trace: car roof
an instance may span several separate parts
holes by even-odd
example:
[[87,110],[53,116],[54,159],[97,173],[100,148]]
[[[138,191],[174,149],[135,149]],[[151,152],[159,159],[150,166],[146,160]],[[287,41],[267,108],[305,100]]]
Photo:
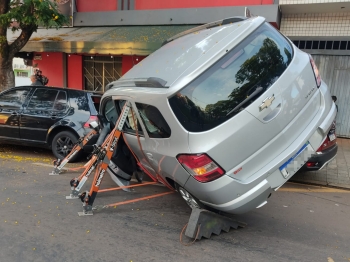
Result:
[[[46,88],[55,89],[59,90],[63,90],[67,91],[68,90],[72,90],[87,93],[91,94],[95,96],[102,96],[103,94],[104,93],[100,92],[85,90],[81,90],[72,88],[56,87],[50,86],[30,85],[28,86],[17,86],[9,89],[11,89],[25,87],[29,87]],[[8,88],[7,90],[9,90]]]
[[[127,86],[124,83],[130,80],[156,78],[165,83],[163,87],[170,87],[169,93],[176,91],[173,87],[178,88],[182,88],[187,83],[191,81],[198,75],[209,67],[226,53],[226,50],[232,49],[266,20],[260,16],[252,18],[224,25],[212,27],[191,33],[175,39],[160,48],[136,65],[118,80],[110,84],[110,88],[106,95],[128,95],[127,92],[133,92],[132,88],[122,88],[114,89],[114,87],[123,86]],[[136,88],[141,92],[149,92],[151,88]],[[159,92],[163,93],[160,88],[156,88]],[[180,85],[175,84],[180,81]]]

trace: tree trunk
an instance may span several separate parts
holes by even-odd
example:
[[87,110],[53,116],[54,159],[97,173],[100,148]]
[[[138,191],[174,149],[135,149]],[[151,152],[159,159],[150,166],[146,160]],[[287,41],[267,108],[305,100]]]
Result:
[[[21,33],[10,45],[7,39],[7,31],[10,24],[1,24],[0,29],[0,91],[2,91],[15,86],[15,79],[12,65],[14,56],[18,52],[23,48],[30,38],[32,34],[37,28],[38,26],[34,24],[19,23]],[[13,0],[0,0],[0,16],[8,13],[10,9],[10,2]],[[34,5],[33,1],[30,4],[30,12],[25,14],[29,16],[33,15]],[[20,3],[20,1],[17,2]]]
[[0,91],[2,91],[15,86],[15,78],[12,64],[13,58],[6,54],[4,58],[0,53]]

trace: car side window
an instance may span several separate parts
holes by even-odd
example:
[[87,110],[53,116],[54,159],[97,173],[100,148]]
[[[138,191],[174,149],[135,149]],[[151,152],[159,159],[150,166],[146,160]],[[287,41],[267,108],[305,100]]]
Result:
[[[126,121],[123,127],[123,131],[128,132],[126,133],[136,134],[136,127],[137,129],[137,130],[140,135],[143,135],[143,132],[141,127],[138,121],[137,116],[133,110],[133,108],[130,108]],[[126,101],[124,100],[119,100],[115,102],[117,106],[119,111],[121,112],[123,108]]]
[[20,109],[25,101],[29,93],[31,88],[29,87],[25,87],[27,88],[18,88],[11,90],[8,91],[0,95],[0,106],[1,110],[6,111],[16,111]]
[[104,116],[107,120],[108,121],[114,124],[115,124],[118,119],[119,115],[114,104],[114,101],[110,99],[110,100],[107,101],[104,107],[103,114]]
[[67,101],[67,93],[64,91],[59,91],[59,92],[56,99],[54,104],[53,113],[57,116],[63,116],[65,115],[68,108],[69,107]]
[[161,113],[156,107],[149,105],[140,103],[136,103],[137,108],[139,112],[139,114],[144,125],[150,138],[169,138],[171,133],[170,127],[168,125]]
[[53,89],[49,89],[37,88],[31,98],[25,111],[25,113],[33,115],[49,116],[53,113],[53,109],[56,98],[57,97],[58,91]]

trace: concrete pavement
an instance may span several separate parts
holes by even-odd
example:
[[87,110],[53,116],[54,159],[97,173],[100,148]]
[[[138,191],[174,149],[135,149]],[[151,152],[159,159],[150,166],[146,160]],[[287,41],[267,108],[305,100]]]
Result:
[[[52,168],[46,166],[52,159],[47,151],[17,148],[0,146],[0,261],[65,261],[128,261],[205,261],[257,261],[261,262],[308,261],[350,261],[350,251],[348,241],[350,237],[350,191],[333,188],[288,183],[273,194],[266,205],[243,215],[235,216],[237,220],[248,223],[247,227],[195,242],[192,246],[183,246],[179,241],[180,232],[189,219],[190,209],[176,193],[159,198],[97,211],[93,216],[79,217],[76,213],[82,209],[80,200],[66,200],[65,195],[69,194],[69,181],[78,173],[65,173],[59,176],[48,176]],[[95,204],[102,205],[163,192],[166,188],[159,186],[151,186],[147,188],[139,188],[131,193],[116,191],[98,194]],[[103,180],[103,187],[115,186],[108,176]],[[185,243],[191,239],[184,238]],[[37,165],[38,161],[45,165]]]
[[339,187],[346,188],[350,188],[350,139],[337,138],[338,148],[338,152],[336,158],[320,171],[304,172],[299,172],[293,176],[292,181],[301,182],[313,183],[313,184],[334,186]]

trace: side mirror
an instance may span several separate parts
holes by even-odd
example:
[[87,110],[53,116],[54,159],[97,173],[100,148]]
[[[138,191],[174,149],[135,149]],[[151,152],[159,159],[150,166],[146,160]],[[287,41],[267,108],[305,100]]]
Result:
[[95,121],[93,121],[89,123],[90,128],[95,129],[99,126],[97,122]]

